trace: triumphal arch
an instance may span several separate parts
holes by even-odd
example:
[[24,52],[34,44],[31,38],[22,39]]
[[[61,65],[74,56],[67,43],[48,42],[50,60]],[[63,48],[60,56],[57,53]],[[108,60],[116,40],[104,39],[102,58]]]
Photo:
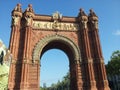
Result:
[[83,9],[80,9],[80,10],[77,17],[62,16],[59,12],[52,13],[54,14],[52,15],[47,15],[35,14],[31,4],[27,6],[29,7],[23,12],[22,11],[21,6],[22,5],[18,4],[17,5],[12,12],[12,16],[11,35],[9,48],[12,54],[12,59],[11,63],[10,70],[8,85],[8,89],[11,90],[39,90],[40,84],[40,61],[41,57],[44,53],[45,52],[50,49],[55,48],[59,49],[65,52],[69,58],[70,78],[70,90],[109,90],[105,67],[102,53],[100,43],[98,32],[98,18],[92,9],[89,14],[90,15],[86,15]]

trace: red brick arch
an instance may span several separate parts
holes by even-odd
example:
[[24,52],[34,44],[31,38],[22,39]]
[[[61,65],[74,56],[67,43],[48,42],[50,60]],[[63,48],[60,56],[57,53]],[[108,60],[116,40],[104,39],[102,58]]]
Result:
[[[68,38],[58,34],[59,35],[54,34],[56,35],[47,36],[41,39],[35,46],[33,52],[33,60],[39,60],[40,56],[38,55],[41,55],[43,48],[45,48],[46,45],[53,42],[54,43],[60,42],[61,43],[54,45],[52,45],[48,48],[54,48],[66,49],[68,47],[69,47],[70,50],[71,48],[71,52],[73,52],[74,59],[76,60],[80,60],[80,51],[78,47],[73,41]],[[65,44],[65,46],[68,46],[65,48],[65,47],[60,45],[61,44]],[[62,50],[64,51],[70,53],[66,50]]]
[[80,9],[80,11],[77,17],[73,17],[63,16],[58,12],[54,13],[52,16],[48,15],[41,15],[35,14],[31,4],[29,5],[27,9],[23,12],[22,12],[20,3],[18,4],[12,12],[11,36],[9,48],[13,56],[10,68],[8,87],[9,90],[39,90],[40,77],[40,58],[43,54],[43,53],[52,48],[57,48],[62,50],[67,54],[69,58],[70,70],[70,90],[109,90],[107,78],[104,63],[99,37],[98,30],[98,18],[96,14],[95,14],[93,10],[90,10],[90,12],[88,16],[87,16],[83,10],[84,9]]

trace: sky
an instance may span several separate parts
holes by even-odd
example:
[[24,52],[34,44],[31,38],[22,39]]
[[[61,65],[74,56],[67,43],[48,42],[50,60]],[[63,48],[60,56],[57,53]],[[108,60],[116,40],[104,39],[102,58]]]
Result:
[[[80,8],[83,8],[86,14],[88,14],[90,9],[92,8],[98,17],[99,19],[99,33],[101,44],[103,55],[105,62],[106,65],[110,59],[111,54],[116,50],[120,50],[120,0],[77,0],[0,0],[0,14],[1,12],[0,19],[0,38],[8,48],[9,44],[11,28],[11,12],[15,7],[17,3],[21,3],[22,5],[22,9],[23,11],[27,8],[28,4],[32,4],[35,13],[38,14],[52,15],[54,12],[58,11],[64,16],[70,16],[77,17]],[[64,52],[60,50],[55,49],[47,51],[42,57],[41,62],[41,84],[45,83],[48,85],[50,85],[52,83],[57,82],[58,78],[60,81],[62,77],[68,72],[69,68],[69,63],[68,58]],[[56,54],[57,53],[56,57],[52,56],[52,55]],[[59,58],[58,60],[58,56],[60,56]],[[48,59],[49,56],[49,61]]]

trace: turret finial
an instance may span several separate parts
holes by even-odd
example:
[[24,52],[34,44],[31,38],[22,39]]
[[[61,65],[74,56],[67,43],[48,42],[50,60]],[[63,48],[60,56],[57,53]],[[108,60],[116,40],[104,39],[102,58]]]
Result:
[[21,5],[19,2],[14,9],[13,11],[17,11],[22,12]]
[[93,10],[94,9],[90,9],[90,13],[89,16],[93,16],[97,17],[97,16]]
[[32,4],[29,4],[27,9],[26,10],[26,11],[34,13],[34,11],[32,7]]
[[79,13],[78,17],[79,16],[87,16],[84,11],[84,9],[80,8]]

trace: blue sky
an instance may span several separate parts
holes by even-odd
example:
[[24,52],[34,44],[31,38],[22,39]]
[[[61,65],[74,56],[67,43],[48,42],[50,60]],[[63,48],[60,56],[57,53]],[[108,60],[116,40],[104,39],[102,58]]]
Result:
[[[11,12],[18,2],[22,4],[22,9],[23,11],[27,8],[28,4],[32,4],[33,6],[33,8],[36,14],[44,14],[51,15],[56,11],[58,11],[64,15],[62,16],[72,16],[76,17],[78,15],[80,7],[81,8],[83,8],[87,15],[92,7],[93,9],[99,18],[99,32],[100,38],[103,54],[105,61],[105,63],[107,63],[113,51],[118,50],[120,50],[120,0],[79,0],[0,0],[0,14],[1,12],[0,19],[0,39],[4,42],[7,47],[9,46],[9,42],[11,29]],[[67,56],[62,51],[58,50],[50,50],[43,55],[42,60],[41,68],[44,68],[42,69],[41,70],[41,79],[43,83],[46,82],[49,84],[51,82],[55,82],[55,80],[60,79],[67,72],[69,68],[69,64]],[[55,60],[57,59],[57,62],[52,59],[55,59],[50,57],[53,57],[49,54],[55,54],[57,53]],[[57,56],[58,56],[62,55],[59,59],[60,59],[59,61]],[[50,59],[51,61],[45,59],[46,57]],[[56,73],[51,75],[51,72]],[[44,72],[45,70],[44,69],[48,70],[45,72]],[[49,68],[53,68],[52,70]],[[59,69],[59,71],[57,74],[57,72]],[[60,71],[61,73],[62,74],[59,74]],[[57,70],[57,65],[58,67],[58,69]],[[58,75],[62,75],[60,76]]]

